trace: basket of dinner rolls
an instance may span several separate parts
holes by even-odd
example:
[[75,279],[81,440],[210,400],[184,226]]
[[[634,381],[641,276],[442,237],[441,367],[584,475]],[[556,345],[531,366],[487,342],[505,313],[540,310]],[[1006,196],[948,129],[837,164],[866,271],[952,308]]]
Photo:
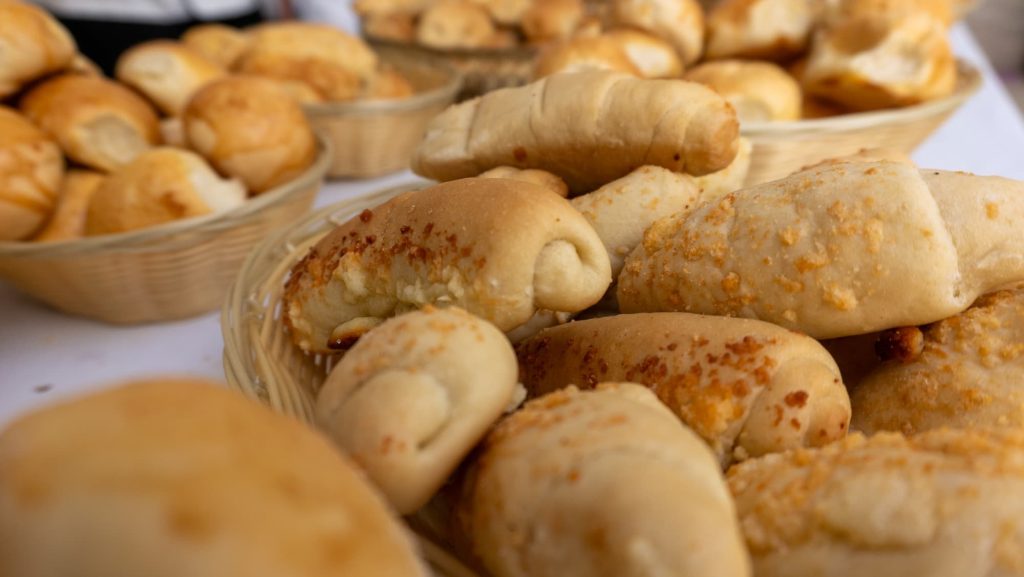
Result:
[[[142,66],[130,52],[119,63],[121,83],[76,64],[74,40],[44,11],[27,3],[0,3],[0,23],[17,22],[44,32],[34,39],[42,56],[0,66],[7,106],[0,106],[0,277],[34,298],[63,311],[115,323],[134,323],[181,318],[216,309],[248,250],[270,232],[309,211],[330,161],[330,143],[316,134],[299,104],[275,82],[257,77],[216,72],[207,77],[192,76],[176,68],[181,62],[155,59]],[[0,27],[0,36],[19,31]]]

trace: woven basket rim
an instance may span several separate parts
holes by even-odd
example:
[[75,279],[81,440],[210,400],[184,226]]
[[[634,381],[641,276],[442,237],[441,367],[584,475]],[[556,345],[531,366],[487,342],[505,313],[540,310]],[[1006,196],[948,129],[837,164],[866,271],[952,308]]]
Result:
[[414,42],[405,42],[374,36],[363,31],[363,35],[366,40],[375,45],[406,50],[413,50],[423,53],[446,57],[470,57],[488,59],[532,59],[538,52],[538,47],[526,45],[502,48],[439,48],[421,45]]
[[160,249],[163,245],[159,242],[182,234],[201,235],[213,233],[233,227],[240,221],[271,206],[280,204],[322,179],[328,170],[332,157],[332,145],[329,139],[319,131],[314,131],[318,150],[314,163],[292,180],[277,186],[255,197],[248,199],[241,205],[230,210],[171,222],[134,231],[49,242],[21,241],[0,241],[0,258],[44,258],[102,251],[139,251],[147,248]]
[[866,129],[876,126],[895,122],[908,123],[924,118],[939,115],[958,107],[975,93],[982,85],[982,78],[978,69],[962,59],[957,59],[957,76],[956,87],[952,93],[944,97],[901,108],[849,113],[832,117],[791,121],[759,122],[740,126],[742,136],[769,138],[773,136],[795,135],[805,133],[843,132]]

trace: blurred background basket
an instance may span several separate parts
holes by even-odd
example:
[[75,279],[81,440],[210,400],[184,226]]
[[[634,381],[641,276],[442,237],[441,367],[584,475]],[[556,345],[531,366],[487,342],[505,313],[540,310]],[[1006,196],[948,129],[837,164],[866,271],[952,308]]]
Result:
[[131,232],[55,242],[0,242],[0,276],[24,293],[62,311],[116,324],[126,324],[172,320],[201,314],[218,308],[250,249],[271,231],[289,224],[308,212],[322,183],[330,157],[331,145],[320,136],[318,156],[313,165],[295,179],[247,201],[236,209]]
[[454,68],[438,58],[425,58],[399,50],[380,50],[382,61],[403,75],[413,86],[416,93],[408,98],[389,100],[365,100],[304,105],[307,115],[314,126],[332,141],[333,155],[328,177],[368,178],[408,168],[413,151],[421,140],[429,121],[454,101],[461,85],[461,78]]
[[741,133],[752,141],[753,146],[750,169],[744,185],[749,186],[786,176],[804,167],[832,158],[854,154],[863,149],[886,148],[910,154],[981,86],[981,77],[978,71],[960,60],[956,87],[953,93],[946,97],[898,109],[846,114],[832,117],[788,122],[768,122],[741,126]]

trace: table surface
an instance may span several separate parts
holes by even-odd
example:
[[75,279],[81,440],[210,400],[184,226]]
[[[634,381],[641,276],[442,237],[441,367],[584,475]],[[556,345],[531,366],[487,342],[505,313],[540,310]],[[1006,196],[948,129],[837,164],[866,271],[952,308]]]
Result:
[[[201,376],[223,381],[222,353],[223,347],[218,312],[183,321],[132,327],[115,327],[53,312],[0,283],[0,425],[22,412],[62,397],[79,394],[134,377],[175,374]],[[956,53],[981,69],[985,81],[981,90],[917,151],[913,158],[923,167],[963,170],[983,174],[993,174],[1024,180],[1024,121],[967,29],[959,24],[951,33]],[[327,183],[317,200],[317,206],[415,180],[412,174],[404,172],[377,179]]]

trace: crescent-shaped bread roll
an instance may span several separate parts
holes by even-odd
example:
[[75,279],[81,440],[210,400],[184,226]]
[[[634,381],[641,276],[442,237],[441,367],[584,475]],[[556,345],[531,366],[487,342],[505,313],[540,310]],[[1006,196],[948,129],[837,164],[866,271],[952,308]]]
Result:
[[363,336],[332,370],[318,395],[316,410],[318,423],[364,471],[400,514],[409,514],[420,508],[432,497],[513,401],[517,380],[516,356],[504,334],[492,325],[455,307],[440,309],[429,307],[390,319]]
[[665,218],[648,229],[643,242],[628,258],[618,282],[618,300],[624,312],[674,310],[762,319],[824,339],[934,322],[963,311],[980,295],[1024,277],[1024,181],[932,170],[918,170],[909,164],[890,162],[848,162],[816,167],[776,181],[737,191],[678,217]]
[[777,121],[791,121],[800,119],[802,104],[802,93],[799,83],[782,68],[770,62],[739,60],[718,60],[702,64],[688,71],[684,78],[710,87],[723,96],[735,109],[741,124]]
[[538,310],[577,312],[597,302],[611,283],[609,258],[597,234],[568,201],[539,186],[521,181],[473,178],[437,185],[420,191],[403,194],[374,209],[367,210],[326,235],[293,269],[283,297],[284,318],[296,343],[304,350],[322,352],[347,346],[370,326],[393,315],[430,304],[459,306],[508,332],[529,321]]
[[66,172],[60,187],[56,208],[51,218],[33,240],[47,242],[69,240],[83,237],[85,233],[86,219],[89,205],[93,195],[105,179],[106,175],[90,170],[73,169]]
[[670,43],[654,35],[637,30],[627,29],[610,30],[607,35],[619,44],[626,55],[642,76],[646,78],[676,78],[682,75],[683,65],[681,58]]
[[707,57],[711,59],[724,58],[750,58],[783,61],[802,54],[807,48],[818,10],[816,0],[723,0],[710,11],[707,18]]
[[648,32],[669,42],[675,49],[683,64],[688,65],[698,60],[702,54],[705,35],[704,13],[700,3],[695,0],[611,0],[608,9],[608,20],[614,26],[622,26],[634,28]]
[[532,401],[500,423],[488,437],[466,478],[456,512],[457,525],[469,551],[496,577],[592,577],[645,576],[741,577],[750,575],[749,558],[741,542],[733,507],[714,458],[697,437],[678,422],[649,391],[632,384],[604,384],[595,391],[581,392],[571,387]]
[[205,85],[225,75],[226,71],[219,65],[182,43],[166,40],[154,40],[134,46],[122,54],[117,61],[115,75],[118,80],[134,88],[143,94],[168,116],[180,116],[192,95]]
[[477,48],[485,45],[495,33],[494,24],[483,6],[470,0],[440,0],[425,10],[420,17],[416,31],[416,40],[422,45],[439,49],[468,48]]
[[498,178],[525,181],[542,186],[554,192],[563,198],[568,196],[568,188],[564,181],[556,175],[543,170],[531,169],[518,169],[513,167],[504,166],[491,169],[479,175],[480,178]]
[[616,71],[637,76],[641,75],[639,70],[633,63],[625,51],[621,43],[607,36],[581,36],[550,44],[538,54],[533,67],[533,78],[538,79],[558,73],[564,73],[599,70]]
[[593,192],[573,198],[570,202],[591,224],[601,239],[610,257],[613,277],[617,277],[624,264],[625,257],[642,241],[644,232],[649,225],[663,217],[688,210],[697,204],[700,192],[692,177],[655,166],[644,166],[619,179],[605,185]]
[[923,338],[911,353],[911,358],[889,360],[865,378],[853,392],[851,398],[854,409],[853,427],[866,433],[888,430],[910,434],[943,427],[968,428],[1001,427],[1024,427],[1024,285],[1017,286],[985,295],[965,312],[923,328]]
[[914,575],[937,577],[1005,577],[1021,575],[1024,567],[1024,499],[1024,434],[1019,430],[939,430],[909,438],[886,432],[867,439],[858,434],[820,449],[802,450],[747,461],[729,470],[728,481],[735,503],[757,577],[903,577]]
[[217,577],[321,577],[328,575],[424,577],[429,574],[417,555],[412,539],[365,479],[325,438],[294,420],[275,413],[213,382],[165,379],[134,383],[34,412],[12,423],[0,437],[0,575],[30,577],[84,576]]
[[246,32],[230,26],[214,23],[191,26],[181,37],[181,42],[186,46],[226,70],[230,70],[239,57],[248,49],[250,39]]
[[753,145],[750,139],[741,136],[739,140],[738,151],[733,161],[725,169],[697,177],[693,179],[700,191],[700,200],[706,201],[720,197],[743,187],[748,175],[751,164]]
[[64,174],[64,160],[59,146],[45,133],[16,111],[0,105],[0,241],[22,240],[31,236],[43,225],[53,212],[59,187]]
[[159,142],[159,122],[155,110],[141,97],[126,87],[101,77],[76,74],[65,74],[47,80],[36,86],[21,99],[20,108],[27,117],[56,139],[69,158],[88,167],[108,172],[126,164]]
[[50,73],[59,71],[69,66],[77,51],[74,39],[60,23],[43,9],[27,2],[2,2],[0,6],[0,100],[16,93],[29,83]]
[[803,446],[819,446],[846,436],[851,407],[837,367],[827,352],[814,339],[759,321],[676,313],[621,315],[578,321],[544,330],[540,334],[519,344],[516,349],[520,364],[520,379],[532,397],[572,384],[589,388],[604,380],[626,380],[646,385],[687,425],[707,441],[722,463]]
[[479,98],[450,107],[432,120],[411,162],[415,173],[442,181],[475,175],[497,166],[544,169],[563,178],[575,193],[589,192],[644,165],[654,165],[699,176],[725,168],[736,157],[739,126],[733,109],[718,95],[704,86],[679,80],[642,79],[619,73],[595,71],[550,76],[523,87],[496,90]]

